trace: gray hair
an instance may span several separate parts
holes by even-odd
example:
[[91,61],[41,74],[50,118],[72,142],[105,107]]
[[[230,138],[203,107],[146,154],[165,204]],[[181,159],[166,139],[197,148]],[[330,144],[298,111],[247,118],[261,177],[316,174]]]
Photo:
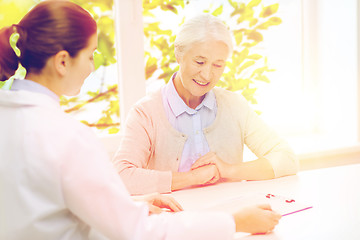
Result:
[[218,18],[210,14],[200,14],[186,21],[181,27],[177,35],[174,43],[175,51],[175,56],[182,56],[188,49],[192,44],[201,42],[205,42],[206,40],[213,39],[217,41],[220,41],[226,44],[229,50],[229,57],[233,50],[233,44],[232,35],[228,27]]

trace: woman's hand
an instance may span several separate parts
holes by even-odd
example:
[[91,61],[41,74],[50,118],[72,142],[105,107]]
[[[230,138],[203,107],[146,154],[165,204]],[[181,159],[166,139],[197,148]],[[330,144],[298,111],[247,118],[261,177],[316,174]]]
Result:
[[191,186],[199,186],[203,185],[212,184],[216,182],[220,179],[220,175],[218,170],[216,166],[214,164],[210,164],[208,165],[204,165],[186,172],[172,172],[172,182],[171,189],[172,191],[182,189]]
[[236,226],[236,231],[243,232],[247,232],[253,234],[264,234],[269,232],[273,230],[278,223],[281,215],[271,210],[270,205],[266,204],[250,207],[245,208],[233,214],[235,220]]
[[208,164],[200,166],[198,168],[190,170],[196,180],[194,185],[203,185],[212,184],[216,182],[220,179],[220,174],[217,168],[214,164]]
[[231,169],[232,165],[227,163],[223,161],[213,152],[208,152],[208,153],[201,157],[193,164],[191,169],[193,170],[212,164],[216,166],[219,172],[221,178],[226,178],[229,176],[229,172]]
[[158,194],[160,193],[153,193],[151,194],[144,195],[140,196],[137,196],[133,197],[133,200],[138,201],[143,201],[148,203],[149,207],[149,214],[158,214],[164,211],[176,212],[183,211],[183,209],[179,203],[173,198],[169,196]]

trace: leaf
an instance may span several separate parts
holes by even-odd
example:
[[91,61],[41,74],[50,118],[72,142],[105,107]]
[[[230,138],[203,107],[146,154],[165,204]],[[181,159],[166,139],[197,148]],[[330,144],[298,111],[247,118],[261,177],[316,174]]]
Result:
[[250,27],[252,27],[258,23],[258,19],[255,18],[251,20],[249,24]]
[[244,89],[242,92],[242,95],[249,101],[253,104],[257,104],[257,102],[255,98],[254,97],[255,93],[257,89],[255,88],[246,88],[248,89]]
[[255,64],[255,61],[249,61],[247,62],[246,62],[240,67],[238,71],[239,73],[246,69],[247,68]]
[[161,9],[165,11],[168,10],[169,10],[176,14],[179,12],[177,10],[173,5],[169,4],[165,4],[167,5],[163,4],[160,6]]
[[247,35],[248,39],[253,40],[257,42],[261,42],[263,39],[263,35],[260,33],[254,30],[253,32],[252,30],[248,36]]
[[249,50],[246,48],[244,48],[240,53],[236,52],[235,51],[232,57],[232,61],[234,69],[235,68],[241,64],[246,58],[248,56]]
[[267,76],[263,75],[261,75],[257,77],[254,79],[268,83],[270,83],[270,81]]
[[113,128],[109,128],[108,131],[109,134],[115,134],[119,132],[120,130],[120,128],[112,127]]
[[223,5],[220,5],[217,9],[212,12],[212,15],[216,16],[220,16],[218,15],[222,14],[223,10]]
[[237,79],[236,84],[233,90],[235,91],[242,90],[249,87],[250,83],[251,83],[253,82],[249,79],[247,78],[245,79]]
[[148,17],[155,18],[155,16],[152,12],[148,11],[143,11],[143,17]]
[[263,8],[260,14],[261,19],[262,18],[265,18],[270,16],[277,12],[279,7],[279,4],[277,3],[275,4],[273,4]]
[[257,26],[256,29],[260,29],[264,30],[269,28],[271,26],[278,25],[282,23],[282,22],[281,18],[277,17],[271,17],[269,20]]
[[249,59],[258,60],[262,58],[262,55],[258,54],[253,54],[246,57]]
[[261,2],[261,0],[254,0],[250,1],[247,5],[247,7],[251,7],[252,8],[259,5]]
[[260,75],[264,73],[268,68],[267,66],[263,66],[265,67],[258,68],[254,70],[251,76],[252,77]]
[[238,3],[231,0],[228,0],[229,4],[235,9],[237,9]]
[[101,32],[99,33],[98,42],[98,50],[103,56],[103,65],[106,66],[116,62],[115,58],[115,50],[113,41],[111,41],[105,33]]
[[282,23],[282,22],[281,18],[277,17],[272,17],[267,21],[271,23],[271,25],[278,25]]
[[246,8],[244,3],[244,7],[242,12],[237,20],[237,23],[240,23],[244,21],[248,21],[251,22],[253,18],[254,20],[254,15],[255,11],[251,8]]
[[234,35],[236,43],[236,45],[238,45],[242,42],[243,38],[243,35],[241,31],[234,31]]
[[158,68],[157,63],[157,58],[153,57],[149,57],[147,61],[146,62],[145,71],[146,79],[150,78],[157,69]]
[[247,42],[242,44],[243,47],[250,48],[256,45],[258,42],[253,41],[252,43]]
[[103,54],[101,54],[97,51],[95,51],[94,56],[94,65],[95,69],[97,69],[101,66],[105,64],[105,59]]

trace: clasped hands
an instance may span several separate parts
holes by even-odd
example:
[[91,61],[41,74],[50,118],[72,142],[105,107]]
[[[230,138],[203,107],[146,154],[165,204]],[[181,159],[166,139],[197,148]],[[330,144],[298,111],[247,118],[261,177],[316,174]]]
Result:
[[194,176],[197,180],[197,184],[200,185],[204,185],[211,184],[215,183],[222,178],[228,178],[230,174],[231,168],[231,164],[229,164],[223,161],[213,152],[208,152],[208,153],[201,157],[192,165],[191,170],[191,171],[194,175]]

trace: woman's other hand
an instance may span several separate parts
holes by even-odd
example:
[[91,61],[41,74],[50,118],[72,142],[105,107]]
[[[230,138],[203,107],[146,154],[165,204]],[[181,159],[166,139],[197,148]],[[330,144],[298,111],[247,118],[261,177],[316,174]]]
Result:
[[172,172],[172,184],[171,189],[172,191],[181,189],[192,186],[200,186],[210,184],[212,184],[216,182],[220,179],[220,174],[217,168],[214,164],[208,164],[186,172]]
[[201,157],[192,165],[191,169],[193,170],[209,165],[215,165],[217,168],[219,172],[221,178],[227,178],[229,174],[228,173],[231,169],[231,164],[226,163],[219,158],[214,152],[208,152],[208,153]]
[[216,182],[220,179],[220,174],[217,168],[214,164],[208,164],[206,165],[202,165],[195,169],[192,169],[191,172],[193,175],[195,180],[194,185],[203,185],[212,184]]

